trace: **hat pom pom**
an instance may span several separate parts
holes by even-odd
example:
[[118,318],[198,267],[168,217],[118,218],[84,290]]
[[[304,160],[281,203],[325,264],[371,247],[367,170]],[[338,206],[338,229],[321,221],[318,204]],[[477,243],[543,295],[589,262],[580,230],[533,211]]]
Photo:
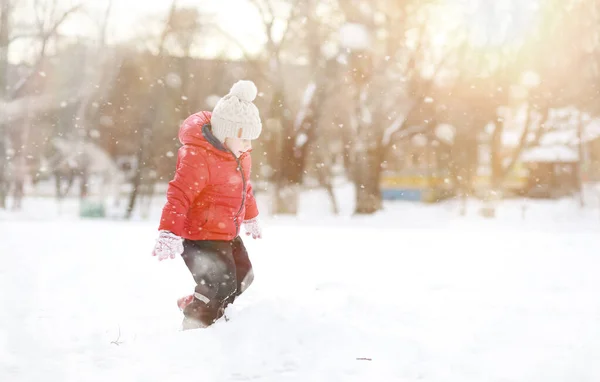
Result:
[[256,98],[257,94],[257,88],[255,84],[251,81],[244,80],[240,80],[233,85],[229,93],[231,95],[235,96],[240,99],[244,101],[251,102]]

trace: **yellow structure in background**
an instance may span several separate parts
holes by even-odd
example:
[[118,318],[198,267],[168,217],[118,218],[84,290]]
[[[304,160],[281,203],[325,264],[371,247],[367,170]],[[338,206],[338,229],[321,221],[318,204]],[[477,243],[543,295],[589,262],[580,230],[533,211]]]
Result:
[[404,172],[387,172],[383,174],[380,186],[383,200],[402,200],[411,201],[434,202],[444,198],[448,196],[452,190],[451,183],[448,178],[447,174],[432,174],[424,172],[418,171]]
[[[447,172],[430,173],[426,171],[416,170],[410,171],[397,172],[389,171],[383,174],[380,186],[384,200],[395,200],[418,201],[430,203],[442,200],[453,195],[454,189],[453,181]],[[504,190],[512,193],[519,194],[525,192],[529,181],[529,170],[522,164],[517,164],[511,173],[504,181]],[[492,187],[491,180],[490,171],[486,169],[474,177],[472,184],[475,194],[481,194]]]

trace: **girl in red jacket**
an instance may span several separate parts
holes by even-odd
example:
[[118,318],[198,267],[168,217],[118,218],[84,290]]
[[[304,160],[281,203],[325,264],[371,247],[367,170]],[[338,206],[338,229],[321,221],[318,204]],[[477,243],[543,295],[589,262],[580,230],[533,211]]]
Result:
[[229,93],[219,101],[212,112],[200,112],[188,117],[180,128],[179,137],[182,146],[179,150],[175,175],[167,190],[167,202],[163,210],[159,228],[159,235],[153,253],[160,261],[181,255],[196,282],[195,293],[179,301],[185,317],[183,323],[184,330],[209,326],[222,316],[226,306],[247,289],[253,279],[252,266],[245,247],[239,235],[242,223],[247,234],[256,239],[261,237],[261,230],[257,219],[258,211],[250,181],[251,159],[251,141],[259,137],[262,127],[258,110],[252,102],[258,93],[256,87],[252,81],[239,81],[234,84]]

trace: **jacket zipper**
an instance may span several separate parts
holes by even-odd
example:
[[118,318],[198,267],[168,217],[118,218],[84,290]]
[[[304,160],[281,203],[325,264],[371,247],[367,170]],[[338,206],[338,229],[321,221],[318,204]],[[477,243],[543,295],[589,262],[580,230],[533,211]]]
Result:
[[243,209],[245,203],[246,197],[246,181],[240,159],[234,156],[235,160],[236,160],[237,166],[238,171],[240,171],[242,178],[242,202],[238,211],[235,216],[236,234],[236,238],[239,234],[240,228],[240,225],[238,221],[239,216],[241,213]]

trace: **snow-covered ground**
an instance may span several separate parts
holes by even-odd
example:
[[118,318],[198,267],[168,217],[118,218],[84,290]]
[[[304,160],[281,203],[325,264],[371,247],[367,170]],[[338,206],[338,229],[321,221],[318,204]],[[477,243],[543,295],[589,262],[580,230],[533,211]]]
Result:
[[309,208],[312,196],[308,195],[300,219],[266,217],[264,240],[246,241],[255,268],[256,282],[228,311],[229,320],[204,330],[179,332],[181,316],[174,301],[192,290],[194,284],[181,259],[160,263],[149,255],[155,238],[156,221],[80,220],[68,214],[47,215],[56,208],[40,200],[26,200],[25,213],[0,215],[0,381],[271,381],[359,381],[522,382],[600,381],[600,215],[597,210],[579,210],[574,201],[566,200],[556,203],[506,202],[493,221],[477,217],[473,205],[468,216],[459,217],[455,203],[428,206],[406,203],[388,204],[386,211],[369,218],[351,218],[343,205],[344,216],[315,218],[327,207]]

